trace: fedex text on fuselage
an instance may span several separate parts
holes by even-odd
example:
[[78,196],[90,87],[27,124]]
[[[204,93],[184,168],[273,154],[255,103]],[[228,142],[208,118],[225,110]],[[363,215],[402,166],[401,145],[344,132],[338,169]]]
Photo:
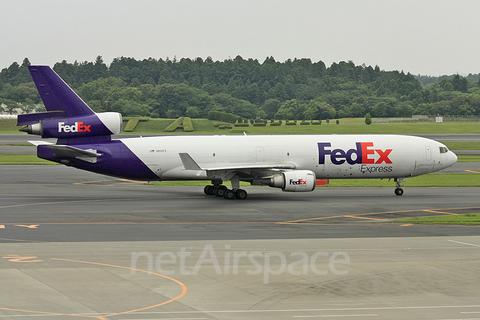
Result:
[[[346,162],[351,165],[358,164],[380,164],[384,163],[389,164],[393,164],[389,156],[393,149],[375,149],[374,142],[355,142],[356,148],[347,150],[339,149],[331,149],[331,143],[327,142],[318,142],[319,160],[319,164],[325,164],[326,157],[329,156],[332,164],[336,165],[340,165]],[[378,155],[378,159],[376,159],[375,153]]]

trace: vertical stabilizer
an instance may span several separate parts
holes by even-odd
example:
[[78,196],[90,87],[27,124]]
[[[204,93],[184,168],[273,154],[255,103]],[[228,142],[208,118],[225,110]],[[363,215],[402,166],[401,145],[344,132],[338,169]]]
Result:
[[90,115],[95,113],[90,108],[55,72],[48,66],[28,66],[29,70],[36,85],[47,111],[63,111],[66,117],[72,117],[84,115]]
[[17,125],[27,125],[21,131],[42,136],[44,138],[50,138],[67,139],[66,141],[78,141],[85,138],[89,141],[96,140],[110,140],[111,135],[120,133],[122,129],[122,117],[120,113],[113,112],[95,113],[54,71],[48,66],[28,66],[30,72],[46,108],[47,112],[19,115],[17,121]]

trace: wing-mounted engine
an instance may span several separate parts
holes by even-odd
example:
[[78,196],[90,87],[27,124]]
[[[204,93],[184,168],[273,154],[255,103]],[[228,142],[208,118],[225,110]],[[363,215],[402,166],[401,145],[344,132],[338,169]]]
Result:
[[293,192],[309,192],[315,189],[316,176],[314,172],[309,170],[295,170],[289,171],[282,172],[271,177],[259,180],[254,180],[251,185],[267,185],[271,187],[280,188],[284,191]]
[[[104,113],[95,113],[87,115],[83,115],[74,117],[56,117],[48,119],[38,119],[36,123],[27,124],[27,120],[23,121],[20,115],[19,117],[18,124],[23,125],[28,124],[20,130],[32,134],[39,135],[43,138],[80,138],[96,136],[103,136],[115,134],[119,134],[122,129],[122,116],[120,113],[112,112],[108,112]],[[29,114],[30,118],[35,114]]]

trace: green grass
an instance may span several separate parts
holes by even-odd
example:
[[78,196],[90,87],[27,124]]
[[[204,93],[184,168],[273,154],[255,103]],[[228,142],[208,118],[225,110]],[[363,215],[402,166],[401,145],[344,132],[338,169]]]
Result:
[[142,121],[138,123],[133,133],[135,134],[144,133],[142,134],[151,133],[160,133],[164,134],[164,130],[175,120],[171,119],[150,119],[149,121],[145,121],[145,122]]
[[[464,174],[430,174],[417,177],[408,178],[404,184],[405,187],[480,187],[480,174],[468,173]],[[393,180],[383,179],[330,179],[328,187],[387,187],[394,188],[396,184]],[[203,186],[211,183],[209,180],[202,180],[198,181],[174,181],[152,182],[151,185],[166,186]],[[228,187],[231,183],[227,181],[225,183]],[[249,186],[247,182],[240,185]]]
[[135,128],[138,124],[140,120],[139,118],[130,118],[127,123],[124,127],[123,130],[126,132],[133,132]]
[[183,130],[186,132],[191,132],[195,131],[192,121],[190,117],[183,117]]
[[19,130],[22,127],[16,125],[17,121],[16,119],[0,119],[0,133],[9,134],[15,134],[20,133]]
[[[404,184],[405,187],[480,187],[480,174],[472,173],[467,173],[465,174],[429,174],[416,177],[408,178]],[[395,183],[392,179],[389,183],[388,179],[330,179],[329,187],[394,187]]]
[[471,214],[449,215],[438,216],[428,217],[410,218],[400,219],[392,222],[402,223],[425,224],[443,224],[466,225],[480,225],[480,213],[469,213]]
[[[0,155],[0,165],[11,164],[53,164],[53,163],[39,158],[35,155]],[[480,162],[480,156],[459,156],[458,162]],[[31,145],[25,144],[26,147]]]
[[0,165],[56,165],[57,163],[38,158],[36,155],[9,155],[11,154],[4,155],[0,154]]
[[[208,180],[195,180],[191,181],[172,181],[152,182],[148,183],[148,185],[157,186],[203,186],[210,185],[212,181]],[[246,182],[240,182],[240,186],[250,186],[250,184]],[[222,184],[226,186],[231,186],[231,181],[226,181]]]
[[[227,124],[232,125],[229,123],[217,121],[214,121],[206,119],[192,119],[192,122],[194,126],[195,130],[195,132],[209,132],[211,131],[216,133],[220,132],[227,131],[227,130],[222,129],[218,129],[218,124]],[[228,130],[230,133],[231,131],[232,130]]]
[[181,128],[183,130],[182,124],[183,122],[184,117],[180,117],[174,121],[168,126],[163,130],[166,132],[172,132],[176,131],[176,130]]
[[[331,119],[329,124],[322,120],[322,125],[306,125],[286,126],[284,120],[282,126],[274,126],[256,127],[252,126],[228,130],[219,128],[214,126],[220,122],[204,119],[192,119],[195,131],[187,134],[243,134],[244,131],[248,134],[388,134],[437,134],[441,133],[474,134],[480,133],[480,127],[479,123],[443,123],[439,124],[433,123],[374,123],[371,125],[365,125],[363,118],[346,118],[340,119],[340,124],[336,126],[335,119]],[[147,121],[141,120],[132,133],[136,134],[157,133],[164,133],[165,128],[167,128],[175,119],[151,119]],[[16,119],[0,119],[0,133],[19,133],[20,127],[16,127]],[[473,142],[468,145],[469,148],[478,149],[478,143]],[[176,130],[172,134],[183,134],[184,130]],[[447,146],[452,149],[458,149],[458,147],[448,143]]]
[[[476,123],[461,123],[425,124],[373,124],[369,126],[362,124],[343,124],[337,125],[332,122],[328,126],[324,121],[321,125],[309,126],[303,126],[299,125],[293,126],[288,126],[284,123],[280,126],[253,127],[253,126],[238,128],[235,131],[231,130],[222,130],[226,133],[237,133],[237,131],[244,132],[248,134],[423,134],[446,133],[460,133],[464,134],[473,133],[480,133],[480,126]],[[203,131],[196,127],[195,133],[207,134],[212,133],[219,134],[218,129],[215,131]]]
[[[404,183],[405,187],[480,187],[480,174],[472,173],[467,173],[463,174],[431,174],[410,178]],[[395,183],[386,179],[330,179],[329,187],[394,187]],[[39,158],[35,155],[0,155],[0,165],[56,165],[57,163],[52,162]],[[201,180],[199,181],[172,181],[156,182],[150,183],[151,185],[170,186],[203,186],[209,184],[210,180]],[[241,182],[242,187],[250,184]],[[229,180],[224,183],[230,185]]]
[[444,144],[451,150],[480,150],[480,142],[441,142]]
[[457,162],[480,162],[480,156],[470,155],[457,155],[458,158]]

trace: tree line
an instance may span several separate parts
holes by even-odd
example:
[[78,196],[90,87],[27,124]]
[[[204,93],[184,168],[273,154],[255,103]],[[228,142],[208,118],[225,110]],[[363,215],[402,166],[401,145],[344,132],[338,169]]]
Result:
[[[141,116],[175,118],[183,116],[194,118],[206,118],[210,111],[226,112],[246,118],[309,120],[315,120],[350,117],[364,117],[368,112],[373,117],[410,117],[415,114],[428,115],[480,115],[480,80],[473,82],[462,76],[454,75],[424,87],[418,79],[409,73],[381,70],[379,66],[355,65],[352,61],[335,63],[328,67],[321,61],[313,62],[309,59],[296,59],[279,62],[269,56],[262,62],[255,59],[244,59],[240,56],[222,61],[214,61],[210,58],[152,59],[138,60],[126,57],[115,58],[108,66],[99,55],[94,62],[69,63],[65,60],[55,64],[53,68],[95,112],[110,111],[120,112],[125,116]],[[28,71],[29,60],[25,58],[21,65],[16,62],[0,71],[0,102],[7,113],[11,113],[17,107],[26,112],[38,111],[41,100]]]

